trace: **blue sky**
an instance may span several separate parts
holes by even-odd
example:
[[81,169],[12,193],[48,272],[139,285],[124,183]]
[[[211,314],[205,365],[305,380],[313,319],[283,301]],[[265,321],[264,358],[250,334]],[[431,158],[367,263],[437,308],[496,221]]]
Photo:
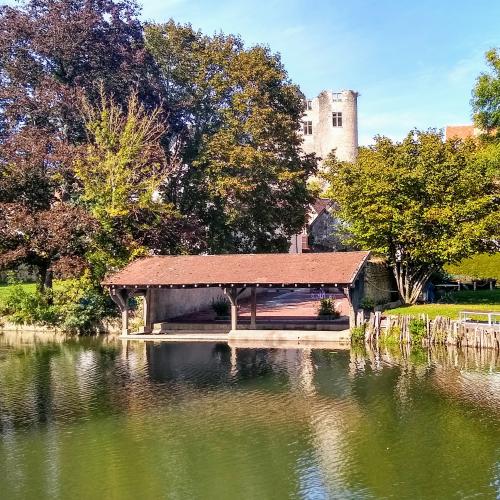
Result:
[[359,122],[360,144],[369,144],[374,134],[383,134],[398,140],[412,128],[441,128],[448,124],[465,124],[470,122],[470,95],[475,79],[480,72],[485,70],[484,53],[489,47],[500,46],[500,0],[420,0],[416,1],[396,0],[322,0],[318,1],[294,0],[143,0],[143,19],[160,22],[172,18],[178,22],[188,23],[208,34],[218,31],[240,34],[248,45],[265,44],[280,54],[291,79],[309,96],[314,96],[324,89],[353,89],[359,91]]

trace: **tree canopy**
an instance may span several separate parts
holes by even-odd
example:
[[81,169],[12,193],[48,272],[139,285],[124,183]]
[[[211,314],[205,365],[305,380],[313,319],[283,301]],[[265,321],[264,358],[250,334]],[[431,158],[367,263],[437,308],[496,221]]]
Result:
[[179,25],[171,21],[165,24],[146,26],[146,45],[160,68],[169,118],[167,155],[173,165],[177,165],[163,191],[165,198],[173,202],[182,213],[194,215],[201,223],[206,236],[206,248],[210,253],[239,252],[287,251],[289,237],[303,227],[308,204],[312,201],[306,185],[308,177],[316,170],[316,159],[301,152],[300,122],[303,111],[303,97],[297,86],[290,82],[278,55],[261,46],[246,48],[239,37],[220,34],[210,37],[192,29],[190,25]]
[[[348,224],[354,243],[386,256],[394,271],[401,299],[406,303],[414,303],[432,272],[439,269],[446,263],[456,262],[479,251],[493,249],[500,233],[499,226],[498,184],[494,182],[494,170],[498,172],[500,157],[482,156],[480,145],[472,140],[464,141],[456,140],[444,141],[439,133],[412,131],[402,142],[395,142],[385,137],[376,137],[373,146],[361,148],[354,164],[338,162],[333,154],[325,161],[329,170],[327,177],[331,184],[330,196],[340,204],[340,215]],[[493,169],[491,161],[497,161]]]
[[490,70],[488,73],[482,73],[477,79],[473,92],[473,96],[471,102],[474,115],[474,120],[477,126],[490,134],[500,137],[500,49],[494,48],[486,52],[486,60]]
[[[63,258],[64,238],[70,255],[77,256],[93,269],[96,279],[110,267],[120,266],[135,256],[147,253],[287,251],[289,236],[302,228],[310,198],[305,181],[316,168],[316,158],[302,154],[299,130],[302,113],[302,93],[290,81],[278,55],[261,46],[246,48],[239,37],[220,34],[210,37],[172,21],[162,25],[143,25],[138,18],[139,9],[132,0],[27,0],[16,6],[0,7],[0,204],[4,207],[0,216],[2,234],[0,266],[14,266],[23,261],[35,265],[43,276]],[[36,231],[56,232],[60,220],[67,220],[67,226],[58,236],[58,244],[42,258],[32,246],[40,239]],[[21,238],[16,213],[25,215],[31,222]],[[77,244],[84,222],[88,224],[88,237]]]

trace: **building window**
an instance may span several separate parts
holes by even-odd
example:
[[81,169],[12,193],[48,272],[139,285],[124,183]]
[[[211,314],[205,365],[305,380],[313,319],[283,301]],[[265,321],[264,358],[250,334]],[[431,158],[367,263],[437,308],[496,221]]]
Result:
[[335,102],[342,101],[342,94],[340,93],[333,93],[332,96],[333,101]]
[[312,135],[312,121],[307,121],[303,122],[303,131],[304,135]]
[[308,110],[312,110],[312,100],[307,100],[307,105],[306,103],[307,109]]
[[332,115],[332,121],[333,127],[342,127],[342,113],[340,112],[333,112]]

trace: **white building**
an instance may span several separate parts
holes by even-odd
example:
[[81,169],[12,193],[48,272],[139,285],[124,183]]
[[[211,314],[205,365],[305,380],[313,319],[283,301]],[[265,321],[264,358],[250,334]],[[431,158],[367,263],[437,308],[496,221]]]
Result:
[[314,153],[324,160],[332,150],[336,150],[337,158],[342,161],[354,161],[357,155],[358,143],[357,92],[350,90],[338,91],[340,92],[323,91],[315,98],[306,100],[305,113],[303,120],[303,134],[304,138],[303,149],[306,153]]

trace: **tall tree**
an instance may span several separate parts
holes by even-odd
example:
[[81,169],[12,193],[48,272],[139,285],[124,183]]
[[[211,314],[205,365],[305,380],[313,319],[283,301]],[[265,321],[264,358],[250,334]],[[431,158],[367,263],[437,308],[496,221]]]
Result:
[[71,143],[84,138],[84,127],[78,107],[81,94],[93,102],[99,102],[99,87],[104,86],[105,92],[124,105],[132,89],[139,89],[141,100],[157,105],[159,88],[155,88],[154,65],[144,45],[142,27],[137,17],[138,11],[137,5],[132,0],[28,0],[16,7],[4,6],[0,8],[0,112],[5,133],[12,133],[21,126],[28,125],[61,132]]
[[26,126],[0,143],[0,268],[13,268],[22,263],[35,267],[39,273],[40,290],[46,285],[51,286],[51,277],[54,270],[63,271],[63,275],[72,274],[81,269],[83,263],[81,259],[94,228],[94,222],[83,210],[62,201],[65,197],[63,180],[67,175],[66,159],[74,154],[74,150],[57,133],[47,134],[39,128]]
[[86,266],[83,256],[90,246],[92,235],[96,228],[95,221],[81,208],[65,203],[58,203],[45,210],[31,211],[21,204],[15,203],[0,203],[0,267],[8,268],[23,263],[35,267],[38,271],[38,286],[40,291],[44,291],[45,287],[52,287],[52,272],[57,271],[64,277],[79,274]]
[[124,108],[102,94],[100,106],[94,107],[86,101],[82,102],[89,142],[81,147],[75,165],[75,175],[81,186],[80,200],[100,224],[101,229],[96,240],[96,247],[89,257],[100,275],[112,268],[120,267],[136,256],[152,253],[156,254],[181,252],[192,245],[192,227],[176,210],[171,202],[165,202],[160,193],[162,185],[169,180],[170,171],[161,142],[165,129],[164,121],[158,108],[148,113],[135,94],[130,97]]
[[[117,102],[127,105],[129,95],[137,89],[142,104],[152,109],[160,100],[160,91],[154,62],[144,46],[142,26],[137,17],[138,11],[136,4],[128,0],[28,0],[15,7],[0,6],[0,202],[3,208],[0,213],[2,233],[0,266],[14,266],[24,261],[37,266],[42,280],[65,255],[77,262],[75,251],[84,252],[83,226],[87,223],[89,234],[93,223],[80,208],[74,206],[78,194],[72,168],[75,155],[75,146],[87,140],[80,106],[83,98],[92,103],[99,103],[101,89],[112,95]],[[19,214],[26,218],[26,228],[23,229]],[[64,228],[60,228],[60,221],[66,221]]]
[[208,252],[238,252],[287,251],[289,236],[301,230],[311,198],[306,185],[307,178],[316,170],[316,158],[302,154],[299,130],[303,109],[303,97],[298,88],[290,82],[278,56],[261,46],[245,48],[240,38],[221,34],[209,37],[193,30],[190,25],[178,25],[171,21],[163,25],[151,25],[146,28],[146,43],[161,70],[170,127],[166,147],[170,164],[176,167],[163,191],[182,213],[193,213],[204,224]]
[[490,73],[482,73],[478,78],[475,85],[471,102],[474,115],[474,120],[477,126],[490,134],[500,138],[500,49],[495,48],[486,52],[486,60],[490,69]]
[[[453,140],[444,142],[440,134],[432,131],[424,132],[412,131],[402,142],[394,142],[387,138],[378,136],[373,146],[360,148],[357,160],[354,164],[338,162],[332,154],[326,161],[329,171],[327,177],[331,184],[330,196],[340,204],[340,216],[348,222],[353,242],[385,256],[394,271],[400,296],[404,303],[411,304],[415,302],[432,272],[441,268],[443,264],[456,262],[478,251],[493,249],[500,235],[499,189],[494,180],[494,170],[498,171],[500,160],[484,154],[477,142]],[[491,161],[497,162],[492,169]]]

